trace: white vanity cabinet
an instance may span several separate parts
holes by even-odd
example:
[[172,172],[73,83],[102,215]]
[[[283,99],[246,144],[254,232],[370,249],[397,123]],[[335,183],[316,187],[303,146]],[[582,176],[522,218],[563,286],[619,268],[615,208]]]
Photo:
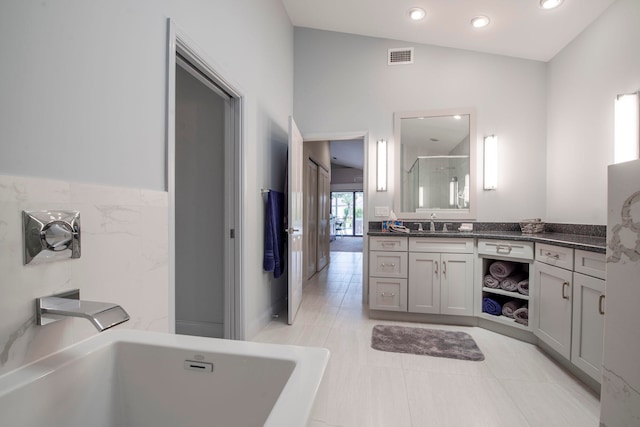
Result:
[[575,271],[573,277],[573,313],[571,362],[600,383],[602,371],[603,340],[605,303],[605,255],[597,253],[575,250]]
[[413,237],[409,238],[408,311],[416,313],[462,315],[469,316],[473,315],[473,260],[474,240],[470,238],[456,238],[452,239]]
[[407,311],[407,297],[408,249],[407,236],[372,236],[369,240],[369,305],[372,310]]
[[601,382],[601,370],[603,346],[605,273],[605,255],[598,253],[543,244],[536,244],[536,295],[538,311],[534,332],[540,339],[598,382]]

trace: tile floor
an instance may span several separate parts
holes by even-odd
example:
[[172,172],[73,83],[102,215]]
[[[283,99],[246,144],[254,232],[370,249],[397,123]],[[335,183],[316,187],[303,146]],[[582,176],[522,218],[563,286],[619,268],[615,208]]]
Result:
[[479,328],[428,324],[423,327],[466,331],[473,337],[485,355],[485,361],[479,362],[382,352],[370,348],[371,330],[375,324],[409,324],[401,322],[377,321],[368,318],[367,308],[362,305],[362,253],[332,252],[330,266],[312,278],[304,290],[303,300],[295,325],[285,325],[283,316],[267,325],[253,340],[263,342],[326,347],[332,354],[316,402],[310,427],[389,427],[534,426],[589,427],[599,425],[599,399],[580,382],[556,364],[535,346]]

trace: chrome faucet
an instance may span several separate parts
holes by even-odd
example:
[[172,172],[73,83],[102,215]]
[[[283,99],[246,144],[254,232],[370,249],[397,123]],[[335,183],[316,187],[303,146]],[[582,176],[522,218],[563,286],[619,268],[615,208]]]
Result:
[[129,320],[129,316],[121,306],[115,304],[90,301],[81,301],[79,298],[79,289],[36,299],[36,321],[38,325],[45,325],[62,319],[66,317],[81,317],[89,320],[96,328],[100,332]]
[[422,223],[414,223],[414,225],[418,225],[417,231],[419,232],[423,232],[424,231]]
[[436,231],[435,228],[434,219],[436,219],[436,217],[435,213],[431,213],[430,218],[430,230],[431,232],[435,232]]

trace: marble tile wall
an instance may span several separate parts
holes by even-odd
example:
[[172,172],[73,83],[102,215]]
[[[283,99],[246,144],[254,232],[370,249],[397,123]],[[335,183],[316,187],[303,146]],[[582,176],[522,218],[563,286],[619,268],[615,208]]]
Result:
[[640,369],[638,363],[638,355],[640,351],[640,333],[637,313],[640,302],[640,227],[640,159],[615,165],[608,166],[608,227],[606,272],[607,276],[605,306],[605,319],[602,390],[601,395],[602,407],[600,421],[602,427],[640,426]]
[[[132,318],[118,327],[168,332],[168,197],[166,192],[125,188],[100,186],[91,184],[0,175],[0,374],[24,364],[97,333],[94,327],[86,319],[68,319],[45,326],[35,326],[35,298],[74,288],[80,289],[81,299],[116,303],[121,305]],[[81,236],[82,254],[80,259],[71,259],[37,265],[23,265],[22,210],[44,210],[45,209],[76,210],[81,214]]]

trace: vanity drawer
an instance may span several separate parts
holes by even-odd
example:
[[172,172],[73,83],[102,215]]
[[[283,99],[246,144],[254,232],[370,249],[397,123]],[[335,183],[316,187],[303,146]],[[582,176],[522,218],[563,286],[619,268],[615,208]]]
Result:
[[574,259],[574,271],[590,276],[602,279],[606,279],[605,266],[606,268],[606,259],[605,254],[586,251],[576,249]]
[[396,311],[407,311],[407,279],[377,278],[370,278],[369,282],[370,288],[370,309]]
[[387,277],[406,278],[408,269],[408,256],[407,252],[387,252],[370,252],[369,265],[369,275],[379,277]]
[[574,255],[574,251],[572,248],[568,248],[540,243],[536,243],[535,260],[569,270],[573,270]]
[[473,253],[474,245],[474,238],[441,238],[419,237],[411,237],[409,240],[409,252],[423,252],[446,253]]
[[369,251],[407,251],[408,245],[408,238],[405,236],[373,236],[369,238]]
[[510,241],[506,241],[487,239],[478,239],[478,254],[481,255],[496,256],[506,258],[514,258],[528,260],[533,259],[534,253],[534,245],[532,242]]

